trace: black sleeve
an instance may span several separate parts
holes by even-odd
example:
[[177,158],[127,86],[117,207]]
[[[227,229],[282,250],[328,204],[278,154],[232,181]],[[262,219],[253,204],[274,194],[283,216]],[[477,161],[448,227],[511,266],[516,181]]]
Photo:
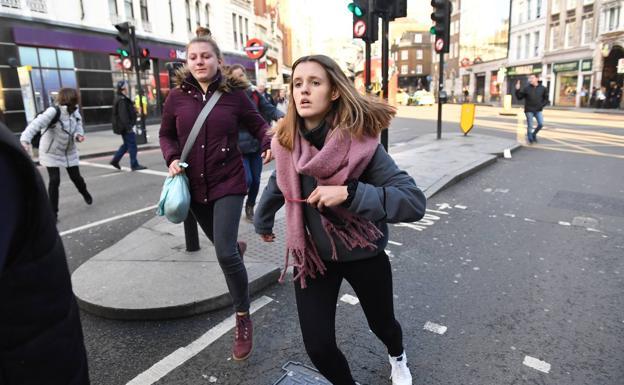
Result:
[[523,100],[526,95],[526,94],[522,88],[515,91],[515,94],[518,100]]
[[135,124],[136,118],[136,113],[130,101],[124,98],[119,101],[120,105],[118,109],[119,117],[119,122],[124,129],[128,130]]
[[283,194],[277,185],[276,177],[276,173],[274,170],[269,179],[254,213],[254,225],[256,233],[261,234],[271,234],[273,231],[274,222],[277,211],[284,205],[285,201]]
[[11,164],[10,159],[6,154],[0,152],[0,180],[2,180],[2,188],[0,188],[0,212],[2,212],[2,220],[0,220],[0,271],[2,271],[4,265],[8,258],[9,248],[21,215],[20,211],[23,206],[23,202],[21,202],[23,196],[19,182],[20,179]]

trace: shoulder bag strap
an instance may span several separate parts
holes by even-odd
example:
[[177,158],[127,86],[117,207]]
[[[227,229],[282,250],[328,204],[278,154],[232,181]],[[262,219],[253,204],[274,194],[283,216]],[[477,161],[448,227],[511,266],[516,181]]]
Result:
[[197,137],[199,132],[205,121],[207,117],[222,95],[222,91],[215,91],[212,97],[211,97],[203,108],[196,120],[189,136],[184,146],[180,160],[181,163],[185,162],[190,151]]

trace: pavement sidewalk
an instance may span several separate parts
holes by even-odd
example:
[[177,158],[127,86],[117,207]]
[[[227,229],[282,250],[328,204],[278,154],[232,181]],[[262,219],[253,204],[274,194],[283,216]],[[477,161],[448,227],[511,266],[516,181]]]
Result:
[[[108,130],[92,131],[84,133],[86,140],[82,143],[78,143],[78,148],[81,159],[86,159],[103,156],[113,155],[122,143],[122,139],[120,135],[113,134],[112,129]],[[141,144],[137,146],[139,151],[159,148],[158,132],[161,125],[149,125],[146,127],[147,135],[147,144]]]
[[[108,249],[101,252],[79,267],[72,275],[73,286],[80,308],[103,317],[118,319],[160,319],[187,316],[221,308],[231,304],[225,281],[211,244],[200,231],[200,250],[196,252],[186,252],[182,225],[172,224],[162,217],[155,217]],[[461,179],[497,161],[506,149],[513,151],[521,147],[516,141],[484,135],[445,134],[440,141],[433,134],[422,136],[403,145],[392,147],[391,154],[400,167],[411,175],[428,198]],[[276,282],[283,264],[284,249],[284,210],[280,210],[276,218],[275,231],[278,236],[275,243],[263,243],[255,233],[251,224],[242,219],[239,229],[239,239],[248,243],[245,261],[248,271],[251,292],[255,293]],[[99,142],[91,148],[81,147],[82,156],[100,154],[110,133],[92,141]],[[262,185],[266,183],[270,172],[263,172]]]

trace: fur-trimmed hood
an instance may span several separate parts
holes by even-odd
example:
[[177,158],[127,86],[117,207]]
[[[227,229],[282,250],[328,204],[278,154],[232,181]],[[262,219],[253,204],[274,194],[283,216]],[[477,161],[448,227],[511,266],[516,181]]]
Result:
[[[230,92],[236,89],[246,89],[251,86],[251,83],[230,76],[224,75],[224,71],[222,69],[218,69],[217,78],[220,83],[218,89],[223,92]],[[174,78],[174,84],[179,87],[185,82],[195,85],[199,85],[195,79],[191,74],[189,69],[185,66],[183,66],[176,70]]]

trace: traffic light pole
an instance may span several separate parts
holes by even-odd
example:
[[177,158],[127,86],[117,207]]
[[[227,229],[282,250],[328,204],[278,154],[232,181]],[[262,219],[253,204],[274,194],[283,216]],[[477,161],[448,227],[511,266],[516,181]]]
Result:
[[441,97],[441,93],[443,92],[444,84],[444,52],[439,53],[439,64],[438,99],[438,109],[437,132],[437,140],[441,139],[442,127],[442,107],[443,103]]
[[[389,81],[389,40],[388,42],[389,34],[389,16],[387,12],[383,12],[382,17],[382,87],[382,91],[383,97],[386,102],[388,101]],[[388,150],[388,143],[389,139],[388,134],[388,128],[384,128],[381,133],[381,142],[384,147],[387,152]]]
[[139,114],[140,118],[139,125],[139,129],[137,132],[137,144],[143,144],[147,143],[146,134],[145,116],[143,104],[143,89],[141,83],[140,69],[139,66],[140,64],[138,46],[136,39],[135,30],[134,26],[130,26],[131,42],[131,46],[133,65],[135,71],[137,84],[137,91],[139,98]]
[[371,43],[367,41],[365,45],[365,92],[370,95],[371,89]]

